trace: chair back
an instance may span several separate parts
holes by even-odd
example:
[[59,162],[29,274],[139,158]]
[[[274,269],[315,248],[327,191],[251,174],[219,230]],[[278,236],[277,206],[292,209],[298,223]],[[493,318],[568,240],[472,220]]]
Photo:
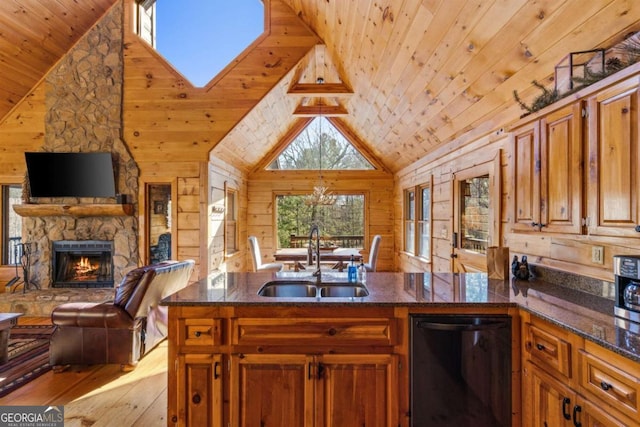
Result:
[[373,238],[369,253],[369,258],[368,265],[371,271],[376,271],[376,267],[379,250],[379,246],[381,241],[381,236],[376,234]]
[[261,260],[261,254],[257,238],[254,236],[249,236],[248,241],[249,239],[249,247],[252,257],[254,271],[258,271],[262,263]]

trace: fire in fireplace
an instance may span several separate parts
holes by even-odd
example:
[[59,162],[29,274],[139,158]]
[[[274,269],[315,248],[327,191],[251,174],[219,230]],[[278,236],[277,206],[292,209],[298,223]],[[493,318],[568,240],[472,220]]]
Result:
[[53,280],[52,287],[84,287],[88,288],[113,287],[114,283],[112,253],[113,255],[113,241],[102,241],[91,240],[87,241],[53,241]]

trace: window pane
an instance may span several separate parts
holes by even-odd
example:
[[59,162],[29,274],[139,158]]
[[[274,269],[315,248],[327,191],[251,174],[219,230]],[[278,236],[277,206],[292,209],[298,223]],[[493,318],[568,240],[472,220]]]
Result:
[[344,194],[335,196],[335,203],[331,205],[307,205],[305,195],[277,195],[276,200],[276,217],[278,244],[278,248],[306,247],[311,224],[317,223],[320,227],[322,244],[328,247],[364,248],[364,212],[365,200],[363,194]]
[[485,253],[488,241],[489,229],[489,177],[487,175],[467,180],[461,183],[461,202],[462,210],[460,228],[462,237],[461,242],[461,247],[467,250],[480,253]]
[[425,258],[430,258],[430,222],[419,222],[419,250],[418,255]]
[[406,221],[405,224],[405,251],[409,253],[415,253],[414,241],[415,243],[415,225],[413,221]]
[[421,191],[422,206],[421,215],[420,219],[424,221],[429,221],[430,219],[430,188],[426,187],[428,188],[423,188]]
[[406,191],[405,196],[405,219],[407,220],[411,219],[411,220],[415,219],[415,195],[414,191]]
[[5,265],[13,265],[18,264],[20,255],[16,250],[16,245],[21,242],[22,218],[14,212],[13,206],[21,203],[21,199],[22,189],[20,185],[8,185],[3,187],[3,207],[4,205],[3,222],[4,237],[3,248],[3,256],[2,263]]
[[236,218],[237,214],[236,203],[236,191],[226,191],[226,198],[225,215],[226,225],[226,234],[225,238],[226,242],[226,254],[235,253],[238,249],[238,241],[237,222]]

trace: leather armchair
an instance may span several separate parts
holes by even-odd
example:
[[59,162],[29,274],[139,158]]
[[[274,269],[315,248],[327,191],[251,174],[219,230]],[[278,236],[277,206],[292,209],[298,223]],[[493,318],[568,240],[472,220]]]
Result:
[[56,371],[65,365],[120,364],[123,368],[134,366],[140,358],[152,349],[167,336],[168,324],[168,311],[166,306],[159,306],[160,301],[167,296],[183,288],[188,284],[194,265],[193,259],[184,261],[167,261],[156,265],[140,267],[130,271],[116,289],[114,301],[101,303],[68,303],[60,305],[53,310],[51,317],[52,322],[56,327],[50,342],[50,364]]

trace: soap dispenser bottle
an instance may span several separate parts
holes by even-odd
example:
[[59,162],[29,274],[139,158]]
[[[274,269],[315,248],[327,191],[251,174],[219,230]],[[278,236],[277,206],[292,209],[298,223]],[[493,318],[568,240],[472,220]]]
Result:
[[361,257],[360,262],[360,263],[358,267],[358,281],[363,284],[366,283],[366,272],[367,274],[366,268],[363,262],[363,260]]
[[353,255],[351,255],[350,263],[348,267],[348,282],[352,283],[356,283],[357,281],[357,269],[355,264],[355,260]]

